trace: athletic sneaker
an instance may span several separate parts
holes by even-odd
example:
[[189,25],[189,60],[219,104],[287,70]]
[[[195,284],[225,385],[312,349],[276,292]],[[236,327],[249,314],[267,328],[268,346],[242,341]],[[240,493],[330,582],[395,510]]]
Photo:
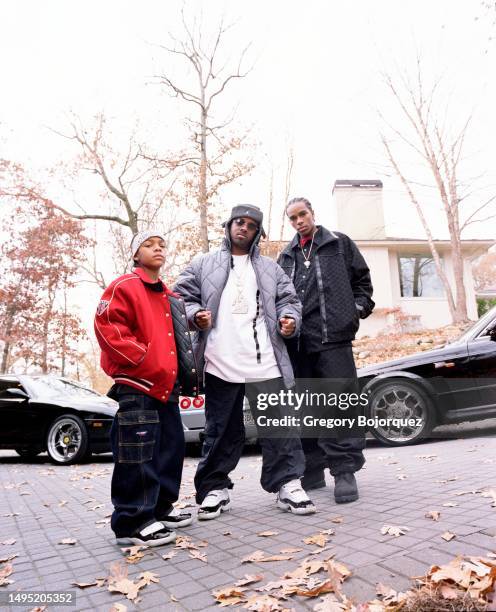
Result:
[[198,511],[198,520],[208,520],[218,518],[222,512],[230,510],[231,506],[229,493],[227,488],[220,490],[214,490],[210,491],[203,501]]
[[131,544],[154,547],[164,545],[176,541],[176,532],[166,528],[161,522],[156,521],[129,536],[121,536],[116,538],[117,545],[127,545]]
[[173,507],[169,511],[162,516],[157,517],[157,520],[163,524],[165,528],[171,529],[185,527],[191,524],[193,520],[191,513],[183,512]]
[[298,515],[303,515],[315,513],[316,509],[314,505],[302,487],[299,479],[295,479],[285,484],[281,487],[277,496],[277,506],[282,509]]

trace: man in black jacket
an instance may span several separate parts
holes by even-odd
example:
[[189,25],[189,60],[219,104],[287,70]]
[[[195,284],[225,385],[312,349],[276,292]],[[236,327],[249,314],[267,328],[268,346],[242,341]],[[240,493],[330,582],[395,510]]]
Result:
[[[312,206],[306,198],[298,197],[288,203],[286,210],[290,223],[298,233],[280,255],[278,262],[292,280],[303,305],[303,320],[298,342],[293,343],[290,351],[296,376],[300,379],[334,379],[347,380],[347,392],[357,390],[356,370],[351,345],[359,326],[359,319],[368,317],[374,306],[369,268],[354,242],[348,236],[316,225]],[[324,470],[328,466],[335,480],[334,496],[337,503],[346,503],[358,500],[358,491],[354,473],[364,465],[365,436],[356,432],[350,436],[307,438],[302,440],[306,461],[305,477],[302,482],[306,489],[325,487]]]

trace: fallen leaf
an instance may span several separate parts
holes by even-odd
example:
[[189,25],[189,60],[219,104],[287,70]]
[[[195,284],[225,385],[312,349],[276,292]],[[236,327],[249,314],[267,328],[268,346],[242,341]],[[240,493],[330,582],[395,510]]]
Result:
[[12,545],[16,543],[16,539],[12,538],[5,540],[0,542],[0,545]]
[[146,550],[147,546],[134,546],[120,549],[125,553],[129,553],[126,557],[126,562],[132,564],[137,562],[144,557],[145,553],[141,551]]
[[235,605],[247,600],[244,594],[245,589],[234,586],[230,586],[226,587],[212,591],[212,594],[215,598],[217,602],[221,604],[221,606]]
[[169,560],[177,554],[177,551],[175,550],[171,550],[171,551],[161,556],[165,560]]
[[290,548],[285,548],[280,550],[280,553],[283,554],[291,554],[295,553],[300,552],[304,549],[300,548],[288,547]]
[[433,461],[438,456],[435,454],[425,454],[421,455],[415,455],[416,458],[423,459],[427,461]]
[[403,480],[407,479],[407,475],[403,474],[398,474],[397,477],[398,480]]
[[62,507],[65,506],[68,502],[67,500],[63,500],[61,501],[60,501],[58,505],[60,506],[58,507]]
[[94,506],[93,506],[88,509],[90,511],[94,511],[100,508],[104,507],[104,504],[98,504]]
[[275,555],[266,557],[263,551],[258,550],[251,554],[245,557],[241,561],[241,563],[245,563],[254,562],[254,563],[261,562],[282,561],[286,560],[290,560],[294,557],[287,555]]
[[275,531],[263,531],[265,532],[261,532],[257,533],[258,536],[263,537],[268,537],[272,536],[279,535],[279,532]]
[[397,537],[398,537],[405,534],[410,530],[409,528],[404,526],[384,525],[381,529],[381,533],[384,535],[391,535]]
[[230,531],[226,531],[221,535],[227,536],[232,535],[232,532]]
[[65,545],[73,545],[77,544],[78,541],[76,539],[72,538],[65,538],[58,542],[58,544]]
[[4,563],[12,560],[18,556],[17,554],[13,554],[6,557],[1,557],[0,559],[0,563]]
[[172,594],[170,594],[170,600],[174,602],[178,602],[179,600]]
[[242,587],[263,580],[264,576],[261,574],[255,575],[251,575],[245,574],[244,578],[238,580],[235,584],[236,587]]
[[144,585],[148,585],[152,583],[159,583],[160,581],[159,575],[148,571],[145,571],[138,576],[138,580]]
[[79,588],[83,589],[94,586],[97,586],[98,582],[96,580],[92,582],[72,582],[71,584],[72,586],[76,586]]
[[456,534],[454,534],[448,531],[445,531],[441,536],[444,540],[448,542],[455,538],[456,536]]
[[[340,601],[333,593],[325,595],[313,609],[316,612],[344,612],[350,610],[350,609],[345,603]],[[366,604],[368,607],[363,609],[363,612],[376,612]]]
[[325,546],[329,539],[329,537],[323,533],[317,533],[319,534],[314,534],[314,535],[307,538],[303,539],[303,542],[307,544],[314,544],[323,547]]
[[458,503],[454,502],[447,502],[442,504],[444,508],[445,507],[455,507],[459,505]]
[[124,605],[119,603],[114,603],[111,608],[110,611],[111,612],[127,612],[127,606]]
[[343,522],[343,520],[344,520],[342,516],[338,516],[331,518],[331,522],[339,524]]
[[7,563],[4,567],[0,568],[0,586],[4,586],[12,583],[12,581],[7,578],[12,574],[13,570],[13,567],[11,563]]
[[207,561],[207,555],[196,550],[190,550],[189,553],[190,558],[197,559],[206,563]]
[[427,518],[431,519],[435,521],[438,521],[440,517],[441,513],[440,512],[435,510],[431,510],[425,514],[425,518]]

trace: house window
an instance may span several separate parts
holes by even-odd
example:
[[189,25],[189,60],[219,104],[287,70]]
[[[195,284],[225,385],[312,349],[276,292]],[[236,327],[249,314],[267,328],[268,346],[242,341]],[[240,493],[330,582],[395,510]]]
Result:
[[401,297],[444,297],[444,292],[442,282],[437,273],[433,258],[425,255],[407,254],[398,256],[399,262]]

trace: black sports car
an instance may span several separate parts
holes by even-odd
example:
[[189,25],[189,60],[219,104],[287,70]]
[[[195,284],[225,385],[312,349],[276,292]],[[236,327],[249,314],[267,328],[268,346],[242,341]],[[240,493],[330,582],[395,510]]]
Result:
[[114,401],[73,381],[50,375],[39,376],[6,374],[0,376],[0,449],[14,449],[22,457],[31,458],[46,450],[52,462],[60,464],[72,464],[89,458],[92,453],[110,452],[110,443],[109,434],[111,425],[118,406]]
[[496,417],[496,341],[496,307],[491,310],[455,341],[444,346],[390,361],[363,367],[357,371],[362,389],[370,394],[366,417],[378,425],[369,428],[377,439],[390,445],[398,446],[416,442],[425,437],[438,425],[472,421]]

